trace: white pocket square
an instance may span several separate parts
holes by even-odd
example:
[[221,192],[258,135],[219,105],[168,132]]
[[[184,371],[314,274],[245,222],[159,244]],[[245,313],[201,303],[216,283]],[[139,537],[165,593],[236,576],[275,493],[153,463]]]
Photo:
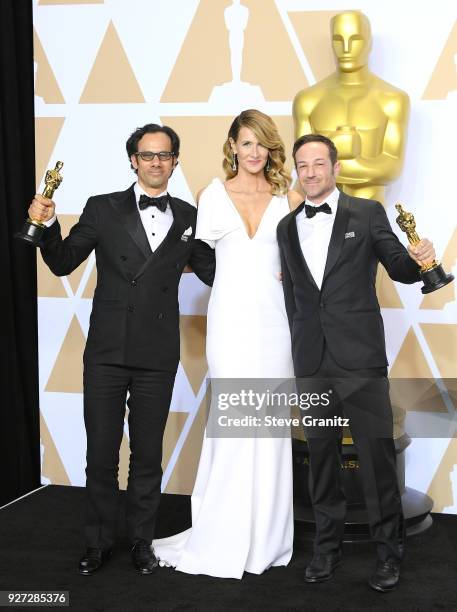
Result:
[[354,238],[355,238],[355,233],[356,232],[353,231],[345,233],[345,239]]
[[180,240],[187,241],[188,239],[192,234],[192,228],[190,225],[183,233]]

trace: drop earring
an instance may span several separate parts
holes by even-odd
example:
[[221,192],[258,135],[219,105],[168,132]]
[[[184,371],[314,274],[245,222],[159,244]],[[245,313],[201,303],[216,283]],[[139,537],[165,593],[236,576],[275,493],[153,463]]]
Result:
[[233,153],[232,156],[232,171],[235,172],[237,171],[237,164],[236,153]]
[[270,156],[268,156],[266,167],[265,166],[266,172],[269,172],[271,167],[270,164]]

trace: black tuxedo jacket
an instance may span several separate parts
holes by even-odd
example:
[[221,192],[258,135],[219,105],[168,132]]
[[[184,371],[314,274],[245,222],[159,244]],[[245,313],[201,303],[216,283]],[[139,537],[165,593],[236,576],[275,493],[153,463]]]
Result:
[[[215,269],[214,251],[207,244],[195,239],[196,208],[180,199],[169,197],[174,220],[169,232],[156,251],[152,252],[138,212],[132,185],[128,190],[89,198],[77,224],[72,228],[67,238],[63,241],[58,220],[46,230],[42,252],[43,258],[53,273],[59,276],[68,275],[95,249],[97,272],[97,282],[84,358],[86,362],[104,363],[169,371],[176,371],[179,359],[179,318],[178,285],[184,267],[188,262],[201,280],[212,285]],[[184,234],[189,227],[193,230],[188,237]]]
[[411,258],[392,230],[384,209],[379,202],[352,197],[341,192],[339,199],[327,256],[322,286],[320,291],[311,274],[299,243],[296,221],[296,216],[303,208],[303,204],[280,221],[277,233],[281,257],[284,295],[291,333],[295,376],[308,376],[316,372],[321,361],[324,344],[341,367],[352,370],[387,366],[383,323],[376,294],[375,285],[378,262],[382,263],[393,280],[408,283],[419,281],[419,267]]

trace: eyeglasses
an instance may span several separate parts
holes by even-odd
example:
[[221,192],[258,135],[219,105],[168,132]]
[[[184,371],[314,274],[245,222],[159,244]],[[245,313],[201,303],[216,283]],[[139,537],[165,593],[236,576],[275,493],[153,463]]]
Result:
[[156,152],[148,151],[142,151],[140,152],[136,152],[135,155],[140,158],[144,161],[153,161],[156,155],[160,161],[167,161],[171,159],[175,155],[173,152],[165,151]]

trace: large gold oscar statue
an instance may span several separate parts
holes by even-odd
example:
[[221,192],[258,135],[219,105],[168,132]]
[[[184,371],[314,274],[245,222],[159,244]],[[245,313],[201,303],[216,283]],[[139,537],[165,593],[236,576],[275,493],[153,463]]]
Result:
[[321,133],[332,139],[338,151],[341,168],[338,178],[338,187],[349,195],[384,201],[385,186],[399,176],[404,161],[405,138],[409,112],[409,100],[407,94],[374,75],[368,68],[368,59],[372,43],[370,23],[365,15],[357,10],[336,15],[331,22],[332,43],[338,69],[328,77],[311,87],[299,92],[294,100],[293,111],[296,138],[308,133]]

